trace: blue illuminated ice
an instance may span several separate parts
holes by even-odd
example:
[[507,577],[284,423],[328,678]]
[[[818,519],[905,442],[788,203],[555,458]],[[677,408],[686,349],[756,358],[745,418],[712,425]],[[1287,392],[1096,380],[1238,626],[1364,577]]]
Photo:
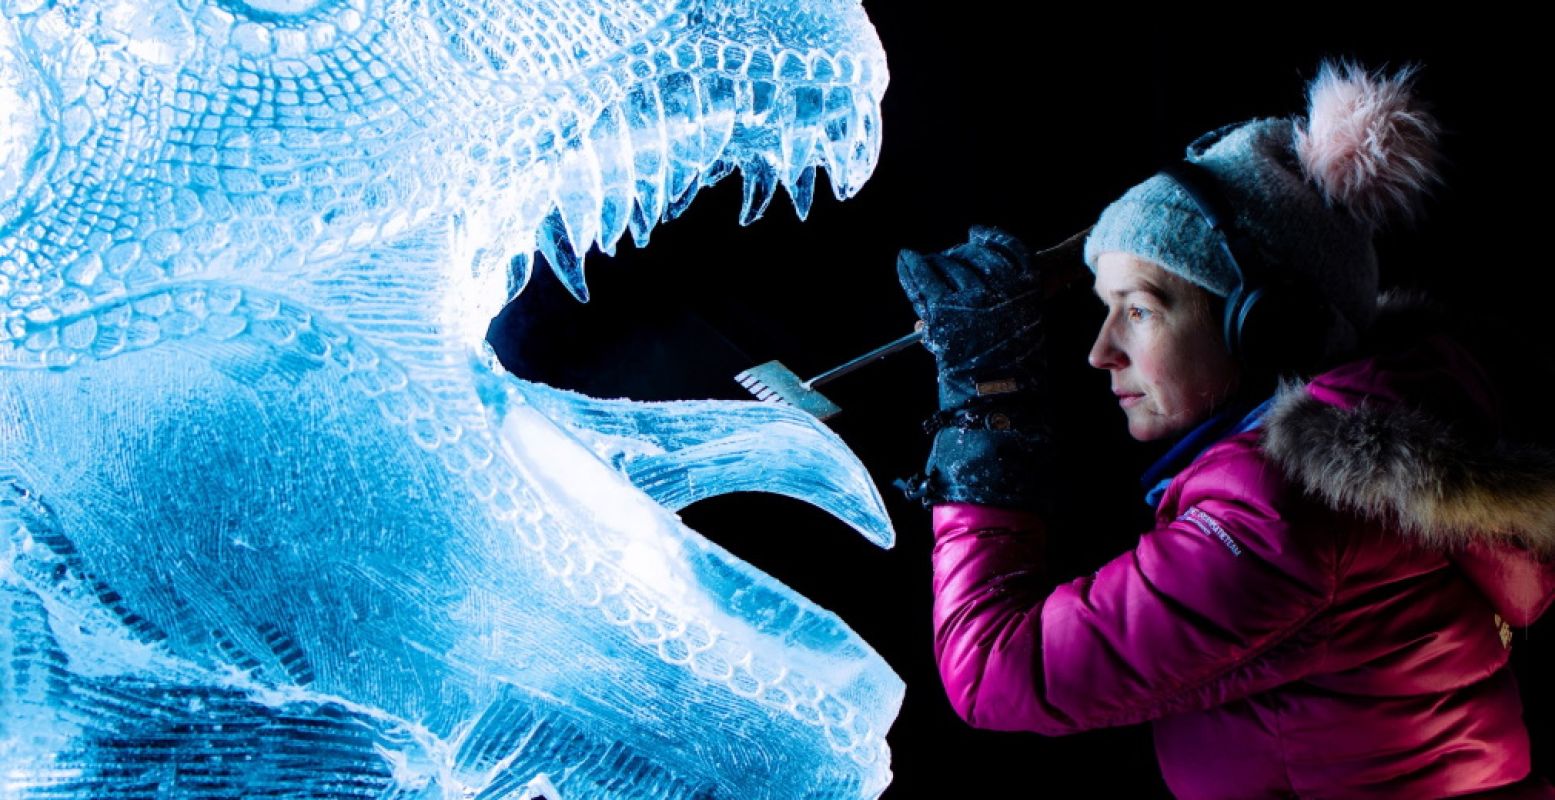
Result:
[[902,700],[901,680],[845,623],[686,528],[673,511],[704,497],[749,489],[783,493],[821,506],[885,547],[893,535],[870,476],[834,434],[798,410],[750,402],[637,403],[583,397],[508,376],[481,341],[489,319],[525,281],[535,251],[583,298],[582,253],[613,248],[626,230],[644,245],[655,222],[679,214],[701,186],[737,171],[745,177],[744,222],[757,217],[782,185],[803,217],[823,166],[839,198],[855,193],[876,164],[885,66],[877,36],[856,2],[429,2],[425,0],[0,0],[0,795],[20,797],[256,796],[497,797],[875,797],[891,779],[885,737]]

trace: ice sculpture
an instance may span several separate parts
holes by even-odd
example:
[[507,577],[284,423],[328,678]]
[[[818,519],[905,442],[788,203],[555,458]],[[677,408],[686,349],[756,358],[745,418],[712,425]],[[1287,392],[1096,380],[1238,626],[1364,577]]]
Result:
[[892,535],[874,484],[842,444],[807,416],[756,403],[639,404],[594,399],[525,383],[503,372],[480,341],[488,318],[524,281],[537,248],[582,298],[581,256],[593,243],[609,253],[626,229],[640,242],[707,184],[739,169],[746,179],[744,219],[760,214],[781,184],[804,215],[821,165],[841,197],[855,192],[876,163],[885,66],[877,37],[856,1],[661,2],[390,0],[0,0],[0,748],[0,794],[19,797],[252,796],[874,797],[890,780],[886,733],[904,688],[884,662],[842,622],[684,527],[672,511],[707,494],[762,488],[816,502],[885,546]]

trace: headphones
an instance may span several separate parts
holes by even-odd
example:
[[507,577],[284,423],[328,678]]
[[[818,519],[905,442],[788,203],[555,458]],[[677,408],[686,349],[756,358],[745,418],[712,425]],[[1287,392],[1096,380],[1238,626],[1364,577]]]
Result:
[[[1328,353],[1330,332],[1349,323],[1311,281],[1289,270],[1275,270],[1263,261],[1257,243],[1235,226],[1233,210],[1217,178],[1207,168],[1193,161],[1185,160],[1168,165],[1160,171],[1183,188],[1216,234],[1225,257],[1236,273],[1237,284],[1226,300],[1222,322],[1223,337],[1228,351],[1244,368],[1275,375],[1307,375],[1321,367]],[[1229,125],[1200,137],[1188,147],[1190,153],[1200,152],[1237,125]]]

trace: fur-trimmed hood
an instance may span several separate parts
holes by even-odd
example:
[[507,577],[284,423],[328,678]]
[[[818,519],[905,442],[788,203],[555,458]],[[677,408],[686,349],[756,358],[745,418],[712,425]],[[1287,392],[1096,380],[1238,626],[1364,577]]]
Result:
[[[1309,382],[1283,386],[1263,423],[1263,447],[1303,489],[1331,505],[1390,521],[1425,545],[1454,550],[1475,539],[1510,539],[1545,556],[1555,556],[1555,449],[1536,426],[1521,418],[1504,375],[1496,375],[1460,325],[1456,330],[1445,311],[1419,295],[1386,295],[1367,350],[1371,355],[1317,376]],[[1521,357],[1515,369],[1531,386],[1532,374],[1550,369],[1548,364],[1530,366],[1528,357]]]

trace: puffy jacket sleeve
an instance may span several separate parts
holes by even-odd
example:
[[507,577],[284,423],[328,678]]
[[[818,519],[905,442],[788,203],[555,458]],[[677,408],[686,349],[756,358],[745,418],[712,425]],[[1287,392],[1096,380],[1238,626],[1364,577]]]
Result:
[[1094,573],[1055,587],[1041,576],[1045,535],[1089,535],[1085,530],[1046,532],[1043,521],[1032,513],[967,504],[944,504],[934,508],[935,546],[933,551],[935,650],[941,677],[954,709],[972,726],[998,730],[1027,730],[1051,735],[1136,722],[1223,703],[1298,678],[1320,657],[1322,633],[1308,623],[1333,600],[1333,557],[1327,536],[1307,536],[1302,542],[1290,535],[1307,505],[1287,505],[1288,495],[1279,472],[1266,464],[1250,440],[1229,440],[1210,449],[1178,476],[1163,498],[1156,528],[1141,535],[1136,545]]

